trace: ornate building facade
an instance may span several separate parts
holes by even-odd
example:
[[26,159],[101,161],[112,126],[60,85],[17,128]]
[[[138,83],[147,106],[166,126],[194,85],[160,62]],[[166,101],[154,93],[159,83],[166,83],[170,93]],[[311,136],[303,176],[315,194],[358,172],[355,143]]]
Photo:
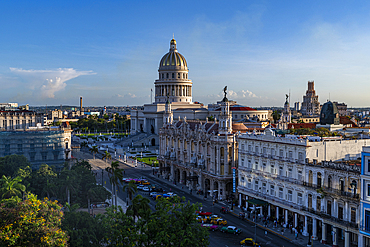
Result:
[[[354,158],[358,156],[363,145],[366,144],[366,140],[339,140],[331,141],[323,139],[307,139],[287,137],[276,137],[272,130],[267,129],[263,135],[243,134],[238,137],[239,147],[239,184],[238,188],[240,205],[248,207],[248,199],[261,199],[268,205],[261,209],[261,213],[279,219],[285,224],[300,229],[304,235],[319,239],[324,243],[331,243],[334,247],[339,245],[348,247],[359,244],[358,236],[360,207],[359,193],[361,188],[360,181],[360,165],[355,162],[345,162],[341,161],[350,155]],[[335,160],[329,162],[324,160]]]
[[159,137],[160,141],[160,149],[159,162],[161,175],[170,180],[184,185],[189,187],[189,189],[205,191],[207,195],[220,199],[225,199],[234,195],[237,181],[237,175],[235,171],[237,168],[237,146],[236,137],[239,131],[245,131],[246,127],[242,124],[233,124],[228,101],[226,95],[221,104],[221,111],[219,121],[198,121],[185,119],[171,122],[170,113],[167,117],[168,123],[160,131]]

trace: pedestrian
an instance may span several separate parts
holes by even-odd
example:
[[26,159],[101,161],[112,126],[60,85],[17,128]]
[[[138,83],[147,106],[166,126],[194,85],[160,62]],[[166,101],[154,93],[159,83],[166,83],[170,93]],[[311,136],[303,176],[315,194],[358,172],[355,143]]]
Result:
[[284,235],[284,228],[281,229],[281,234]]

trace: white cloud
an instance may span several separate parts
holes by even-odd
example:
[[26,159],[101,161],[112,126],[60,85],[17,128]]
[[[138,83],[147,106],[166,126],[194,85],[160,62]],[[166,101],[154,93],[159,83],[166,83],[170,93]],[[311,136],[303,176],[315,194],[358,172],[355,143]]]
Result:
[[10,68],[11,72],[19,76],[25,85],[24,86],[32,90],[32,91],[35,96],[39,95],[43,98],[55,98],[55,93],[56,93],[64,89],[67,85],[65,82],[82,75],[88,75],[97,74],[92,71],[77,71],[72,68],[61,68],[54,70],[25,70],[21,68]]

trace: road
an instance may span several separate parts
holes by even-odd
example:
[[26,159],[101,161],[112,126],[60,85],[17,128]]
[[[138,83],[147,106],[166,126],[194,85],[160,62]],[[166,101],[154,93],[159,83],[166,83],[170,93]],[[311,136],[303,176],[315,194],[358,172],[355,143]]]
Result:
[[[244,221],[232,214],[221,214],[220,211],[221,207],[226,206],[230,206],[225,202],[220,202],[213,205],[212,201],[205,201],[199,196],[192,194],[188,191],[181,188],[181,185],[178,186],[162,179],[152,175],[152,169],[141,169],[140,165],[136,168],[120,162],[120,168],[124,168],[126,177],[134,178],[145,177],[152,183],[162,188],[166,191],[171,191],[193,203],[201,203],[204,211],[212,212],[221,216],[228,221],[228,225],[232,225],[242,229],[242,233],[236,236],[232,234],[222,233],[218,231],[210,232],[210,246],[217,246],[232,247],[240,246],[239,241],[248,237],[254,238],[255,230],[255,226],[247,221]],[[257,227],[257,240],[262,246],[271,247],[292,247],[297,245],[285,239],[270,232],[266,235],[264,230]],[[72,155],[79,159],[83,159],[88,160],[96,172],[97,182],[101,184],[102,172],[108,164],[101,160],[101,155],[97,154],[96,159],[92,159],[92,155],[89,153],[79,152]],[[107,187],[111,189],[111,187],[107,173],[104,170],[103,175],[103,180]],[[122,191],[122,185],[118,191],[118,192],[119,199],[120,197],[125,202],[127,197],[126,193]],[[154,210],[155,201],[151,200],[150,207]],[[148,196],[149,193],[145,192],[139,191],[143,196]]]

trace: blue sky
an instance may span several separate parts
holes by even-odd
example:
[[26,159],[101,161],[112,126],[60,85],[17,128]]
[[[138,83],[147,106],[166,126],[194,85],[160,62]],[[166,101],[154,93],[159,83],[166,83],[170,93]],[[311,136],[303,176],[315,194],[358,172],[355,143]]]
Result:
[[369,106],[370,78],[370,1],[43,1],[34,1],[0,1],[0,8],[0,102],[14,102],[33,105],[78,105],[80,96],[84,97],[84,105],[139,105],[150,102],[150,90],[158,76],[158,65],[161,58],[169,50],[169,43],[174,32],[178,50],[187,60],[189,68],[189,77],[193,82],[193,100],[205,103],[213,103],[222,98],[222,90],[226,84],[229,90],[229,98],[249,106],[283,106],[286,93],[291,93],[291,102],[300,101],[307,88],[307,80],[314,80],[317,93],[322,104],[328,99],[345,103],[349,106]]

